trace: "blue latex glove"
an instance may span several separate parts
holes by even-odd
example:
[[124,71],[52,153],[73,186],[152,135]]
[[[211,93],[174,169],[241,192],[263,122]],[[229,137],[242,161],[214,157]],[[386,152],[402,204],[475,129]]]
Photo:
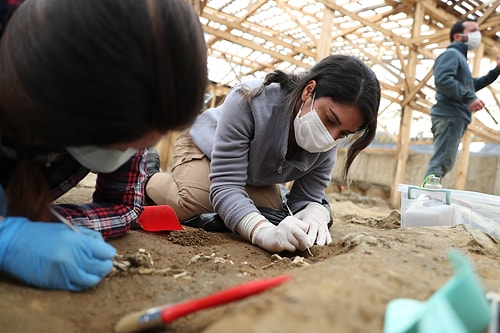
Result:
[[0,223],[0,271],[8,273],[30,285],[48,289],[57,289],[73,291],[79,291],[87,289],[99,283],[111,270],[113,266],[112,260],[116,253],[116,249],[104,241],[100,233],[89,229],[79,228],[82,233],[76,233],[61,223],[34,222],[22,217],[6,217]]

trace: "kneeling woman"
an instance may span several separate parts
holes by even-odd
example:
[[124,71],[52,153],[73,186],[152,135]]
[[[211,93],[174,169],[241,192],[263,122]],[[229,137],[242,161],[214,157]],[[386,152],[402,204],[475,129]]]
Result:
[[[380,102],[380,85],[374,73],[361,60],[349,56],[333,55],[325,58],[303,75],[289,75],[279,71],[268,74],[265,80],[253,80],[240,84],[229,93],[223,104],[200,114],[190,129],[180,134],[175,145],[173,166],[170,173],[155,173],[146,184],[146,194],[157,204],[167,204],[175,209],[181,222],[205,212],[216,212],[231,231],[239,233],[254,244],[272,252],[304,250],[314,244],[325,245],[332,241],[329,231],[331,216],[328,204],[325,205],[325,190],[330,181],[339,144],[349,144],[344,171],[345,181],[353,160],[375,138],[378,110]],[[286,196],[286,204],[293,213],[274,223],[262,213],[264,208],[286,211],[279,184],[294,181],[290,191]]]

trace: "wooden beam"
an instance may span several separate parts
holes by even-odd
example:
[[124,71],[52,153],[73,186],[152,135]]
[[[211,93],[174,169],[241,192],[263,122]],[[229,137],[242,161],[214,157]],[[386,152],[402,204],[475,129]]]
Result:
[[474,135],[471,131],[467,129],[464,134],[461,141],[462,145],[462,149],[459,155],[457,163],[457,171],[455,183],[455,190],[464,190],[467,177],[467,171],[469,163],[470,151],[470,144],[474,136]]
[[469,14],[471,14],[471,12],[483,11],[483,16],[478,19],[478,23],[480,24],[486,20],[491,15],[495,13],[497,7],[499,6],[500,2],[499,0],[497,0],[493,5],[488,8],[489,9],[484,10],[486,7],[490,5],[487,1],[475,7],[470,11],[469,10]]
[[240,24],[244,22],[250,17],[256,13],[258,9],[260,9],[264,4],[268,2],[268,0],[259,0],[255,3],[250,3],[250,5],[248,7],[247,13],[238,20],[239,25]]
[[433,74],[433,70],[430,70],[426,75],[423,80],[421,80],[418,84],[413,86],[405,95],[404,97],[405,97],[401,104],[404,106],[409,103],[410,100],[414,99],[418,92],[420,92],[422,88],[428,81],[432,76]]
[[[400,123],[400,128],[396,154],[396,164],[394,172],[393,179],[391,183],[389,203],[392,207],[398,207],[400,204],[400,193],[397,191],[399,184],[403,183],[405,174],[408,154],[408,148],[410,140],[411,124],[413,116],[413,110],[409,105],[404,107]],[[415,78],[417,59],[417,53],[411,52],[409,56],[405,72],[407,73],[406,78],[406,83],[407,87],[412,88],[415,86]],[[414,6],[414,11],[412,32],[412,36],[420,36],[422,23],[424,15],[424,8],[421,2],[416,2]],[[402,92],[404,97],[406,92]],[[425,175],[421,175],[423,180]]]
[[264,54],[268,54],[280,60],[285,62],[289,62],[296,65],[300,67],[308,68],[309,64],[303,62],[295,59],[288,54],[283,54],[279,52],[267,49],[262,46],[244,38],[239,38],[226,31],[221,31],[217,29],[205,26],[204,28],[205,32],[218,36],[220,38],[235,42],[236,44],[248,47],[256,51],[262,52]]
[[316,55],[316,61],[318,62],[325,57],[330,54],[332,37],[332,28],[334,16],[334,11],[326,7],[323,16],[322,23],[322,27],[319,40],[318,39],[316,50],[317,48]]
[[[258,25],[247,21],[243,24],[235,20],[231,16],[221,12],[215,12],[206,8],[203,15],[204,18],[217,23],[227,26],[227,29],[224,31],[210,27],[206,25],[204,27],[205,31],[211,33],[211,34],[238,44],[245,39],[230,33],[231,30],[237,30],[251,35],[255,37],[264,40],[270,41],[277,46],[282,46],[288,48],[296,53],[302,53],[313,58],[315,57],[315,53],[311,49],[306,46],[300,47],[288,42],[281,38],[279,32]],[[253,43],[255,45],[259,44]]]
[[[457,175],[455,183],[455,189],[460,190],[464,190],[467,176],[467,170],[469,162],[470,155],[470,151],[469,147],[472,140],[473,134],[468,130],[462,139],[462,150],[459,156],[457,167]],[[474,78],[479,76],[480,61],[484,52],[484,44],[482,44],[476,49],[475,54],[472,75]]]
[[[307,27],[300,23],[300,22],[291,11],[290,8],[292,7],[288,4],[288,0],[286,3],[282,0],[276,0],[276,4],[286,13],[288,14],[297,25],[299,27],[301,27],[302,32],[303,32],[307,35],[308,35],[311,40],[312,41],[316,41],[317,37],[313,35]],[[322,26],[325,28],[326,30],[326,26]],[[269,0],[265,0],[266,2]]]
[[370,19],[362,17],[354,13],[350,12],[343,7],[339,5],[337,5],[335,1],[331,0],[319,0],[326,6],[331,9],[336,10],[345,15],[360,23],[360,25],[372,27],[375,31],[381,32],[386,37],[393,41],[397,41],[401,45],[405,46],[412,50],[416,51],[425,56],[429,58],[434,59],[435,57],[430,51],[424,48],[420,48],[412,43],[412,41],[404,38],[396,34],[389,30],[383,28],[372,23]]

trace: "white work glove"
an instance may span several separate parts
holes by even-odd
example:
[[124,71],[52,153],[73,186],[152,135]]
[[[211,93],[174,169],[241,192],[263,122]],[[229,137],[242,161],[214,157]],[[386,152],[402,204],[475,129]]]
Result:
[[271,223],[262,215],[254,212],[249,214],[243,218],[237,226],[236,231],[254,244],[268,251],[276,253],[281,252],[286,250],[292,252],[298,250],[305,251],[309,245],[309,240],[306,231],[308,227],[306,223],[295,217],[289,216],[282,220],[277,226]]
[[309,239],[309,244],[313,245],[315,243],[320,246],[326,245],[332,242],[332,239],[328,228],[328,224],[330,220],[330,215],[326,207],[318,203],[311,202],[302,210],[295,214],[295,216],[307,224],[308,226],[307,234]]

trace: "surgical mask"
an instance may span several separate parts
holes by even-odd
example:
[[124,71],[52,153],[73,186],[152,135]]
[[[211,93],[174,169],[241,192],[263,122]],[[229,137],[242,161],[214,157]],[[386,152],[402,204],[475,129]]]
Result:
[[90,146],[78,146],[66,147],[67,151],[83,166],[93,171],[103,173],[109,173],[114,171],[124,164],[133,156],[137,153],[138,149],[134,148],[128,148],[124,151],[108,148],[88,145]]
[[300,117],[302,110],[303,102],[296,117],[294,120],[294,129],[296,142],[301,148],[311,153],[325,152],[337,145],[338,141],[333,138],[330,134],[313,107],[314,99],[314,95],[311,105],[311,111],[302,117]]
[[465,43],[470,51],[471,50],[476,48],[480,45],[482,37],[480,32],[479,31],[475,31],[468,34],[468,39],[466,43]]

